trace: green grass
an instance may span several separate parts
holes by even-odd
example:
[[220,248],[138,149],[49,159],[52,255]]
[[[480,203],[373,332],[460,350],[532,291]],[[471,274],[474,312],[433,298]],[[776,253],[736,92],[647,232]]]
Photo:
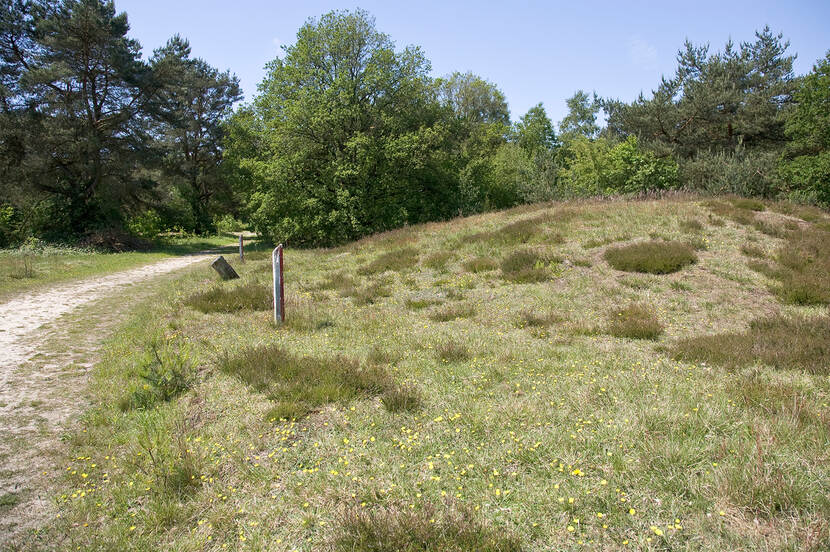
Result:
[[607,249],[604,254],[605,260],[615,269],[628,272],[635,272],[655,274],[668,274],[679,271],[686,266],[697,262],[697,256],[688,244],[674,241],[648,241]]
[[[159,245],[148,251],[117,253],[107,253],[84,248],[53,246],[43,246],[28,250],[12,249],[0,250],[0,298],[16,292],[35,289],[51,284],[94,276],[125,270],[171,257],[227,246],[233,240],[224,236],[172,239],[170,243]],[[228,247],[226,251],[231,252],[235,250]]]
[[[54,496],[58,514],[19,548],[33,551],[53,542],[68,550],[439,550],[797,550],[830,548],[830,466],[827,462],[829,383],[826,371],[827,305],[784,304],[771,289],[783,282],[752,270],[740,248],[748,242],[768,253],[771,273],[814,270],[821,240],[790,231],[784,241],[745,225],[708,223],[698,234],[709,242],[694,268],[661,275],[621,273],[602,260],[604,251],[582,247],[588,243],[610,244],[622,235],[638,244],[654,231],[676,242],[693,237],[679,225],[684,220],[709,221],[707,204],[690,198],[539,205],[414,227],[333,250],[286,250],[287,326],[275,327],[268,311],[243,310],[205,315],[181,303],[207,286],[204,271],[187,271],[144,307],[107,344],[84,392],[92,405],[66,439],[68,449]],[[119,407],[147,383],[147,350],[154,341],[188,353],[192,366],[189,388],[141,408]],[[531,283],[467,273],[460,262],[484,255],[507,261],[507,270],[541,267],[546,278]],[[416,266],[365,276],[358,271],[392,250],[408,247],[424,251]],[[610,336],[610,314],[621,311],[634,328],[656,320],[662,328],[658,341]],[[466,240],[530,218],[537,222],[528,243]],[[243,281],[268,285],[267,259],[251,259],[241,271]],[[810,253],[803,266],[781,252],[786,245]],[[351,294],[379,286],[385,293],[363,303]],[[555,262],[559,259],[590,259],[589,267]],[[429,265],[427,259],[442,252],[445,261]],[[627,305],[648,306],[634,317]],[[774,211],[762,217],[783,225]]]
[[273,291],[269,286],[258,282],[249,281],[238,285],[230,283],[216,284],[205,290],[194,293],[185,300],[185,304],[204,313],[212,313],[219,312],[228,313],[243,310],[261,311],[273,309]]

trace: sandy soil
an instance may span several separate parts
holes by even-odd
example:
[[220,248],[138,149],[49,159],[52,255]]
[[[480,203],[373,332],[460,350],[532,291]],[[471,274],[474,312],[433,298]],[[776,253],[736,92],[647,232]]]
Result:
[[23,293],[0,304],[0,548],[27,538],[26,533],[54,513],[49,480],[57,476],[61,434],[85,407],[84,393],[87,371],[95,363],[98,345],[112,332],[121,318],[136,301],[149,293],[148,283],[164,274],[201,262],[206,263],[216,255],[202,254],[169,259],[134,269]]

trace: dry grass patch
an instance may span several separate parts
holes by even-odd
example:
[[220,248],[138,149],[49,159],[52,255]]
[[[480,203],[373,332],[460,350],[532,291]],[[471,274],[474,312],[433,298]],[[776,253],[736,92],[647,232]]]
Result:
[[221,285],[216,285],[206,290],[192,294],[185,300],[185,304],[204,313],[212,313],[221,312],[226,313],[244,310],[262,311],[271,309],[273,305],[273,299],[272,292],[269,286],[255,282],[250,282],[232,287],[228,287]]
[[758,258],[758,259],[766,257],[766,253],[763,248],[755,245],[750,244],[746,244],[740,247],[741,252],[745,255],[752,258]]
[[610,248],[605,251],[604,256],[605,260],[615,269],[628,272],[636,272],[656,274],[666,274],[676,272],[686,266],[697,262],[697,256],[689,245],[675,241],[647,241],[624,246]]
[[384,368],[373,364],[363,365],[355,359],[343,356],[326,358],[308,356],[300,357],[287,351],[277,344],[270,344],[245,349],[234,357],[226,356],[220,360],[220,368],[223,372],[235,376],[256,391],[264,394],[275,404],[268,415],[270,419],[297,419],[326,404],[333,402],[345,402],[359,397],[379,394],[391,385],[390,377]]
[[441,322],[446,322],[461,319],[469,318],[475,315],[476,311],[472,305],[462,303],[460,304],[451,304],[434,310],[429,314],[429,318],[434,321]]
[[523,549],[520,540],[505,528],[494,528],[469,508],[449,509],[439,513],[433,505],[426,504],[410,510],[406,505],[347,510],[342,516],[332,545],[335,552],[472,552],[519,552]]
[[427,256],[423,261],[423,265],[434,270],[440,270],[444,269],[446,265],[454,256],[452,252],[446,251],[437,251]]
[[614,310],[609,316],[606,330],[608,334],[616,337],[634,339],[656,339],[663,333],[663,327],[652,308],[642,304],[632,304],[622,309]]
[[781,315],[754,321],[746,332],[729,333],[681,339],[670,349],[677,360],[708,363],[733,368],[760,362],[782,370],[795,368],[814,374],[825,375],[830,373],[830,316],[814,317],[799,316],[787,317]]

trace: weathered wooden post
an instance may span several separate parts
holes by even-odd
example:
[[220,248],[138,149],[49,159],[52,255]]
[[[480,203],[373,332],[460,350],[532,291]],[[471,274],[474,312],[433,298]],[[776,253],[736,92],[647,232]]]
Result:
[[219,256],[211,265],[212,268],[217,271],[223,280],[227,280],[239,278],[238,274],[236,272],[229,263],[225,260],[223,256]]
[[242,233],[240,233],[239,238],[239,252],[240,262],[244,262],[243,238],[243,237]]
[[285,320],[284,297],[283,259],[283,247],[281,243],[272,251],[272,264],[274,300],[274,320],[277,325],[281,325]]

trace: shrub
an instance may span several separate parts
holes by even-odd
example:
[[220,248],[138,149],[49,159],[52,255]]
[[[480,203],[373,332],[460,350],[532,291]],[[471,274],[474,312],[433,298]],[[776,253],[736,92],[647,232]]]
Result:
[[444,362],[454,362],[466,360],[470,357],[469,349],[465,345],[451,341],[447,341],[436,346],[435,351],[438,359]]
[[385,369],[373,364],[362,366],[357,360],[343,356],[328,358],[305,356],[301,357],[287,352],[278,344],[270,344],[245,349],[233,358],[226,356],[219,361],[221,370],[236,377],[257,391],[265,394],[276,405],[269,414],[271,419],[297,419],[329,402],[344,402],[362,396],[377,395],[390,386],[390,379]]
[[472,305],[466,304],[451,304],[434,310],[429,314],[429,318],[434,321],[445,322],[474,316],[476,311]]
[[780,156],[778,152],[748,151],[742,147],[733,152],[721,152],[713,153],[700,151],[691,159],[681,160],[679,168],[680,180],[684,188],[714,195],[732,194],[745,197],[751,196],[772,197],[782,188],[782,183],[777,174],[777,167]]
[[822,375],[830,374],[830,316],[813,317],[801,316],[786,317],[781,315],[753,321],[746,332],[729,333],[680,339],[671,349],[674,359],[708,363],[729,367],[741,367],[757,361],[782,370],[797,368],[810,373]]
[[185,300],[185,304],[204,313],[223,312],[227,313],[242,310],[251,310],[260,311],[273,309],[273,295],[269,286],[253,282],[249,282],[233,287],[226,287],[222,285],[216,285],[204,291],[194,293]]
[[431,306],[440,305],[443,301],[433,298],[410,298],[405,300],[405,304],[409,309],[414,310],[420,310]]
[[475,257],[464,262],[463,265],[464,269],[468,272],[476,273],[495,270],[498,266],[498,262],[491,257]]
[[787,234],[787,230],[783,226],[756,218],[752,223],[752,226],[757,230],[764,234],[778,238],[785,238]]
[[218,234],[226,234],[244,231],[246,228],[244,223],[234,218],[233,215],[227,213],[223,215],[214,217],[214,225]]
[[678,271],[686,266],[697,262],[697,257],[692,248],[686,244],[675,241],[648,241],[609,249],[605,251],[604,258],[613,268],[628,272],[638,272],[656,274],[666,274]]
[[417,249],[413,247],[402,247],[382,254],[367,265],[362,267],[357,271],[361,274],[372,274],[390,271],[398,272],[413,267],[418,263],[419,253]]
[[369,509],[352,509],[345,511],[341,519],[332,544],[335,552],[371,551],[376,552],[426,552],[430,551],[453,552],[519,552],[523,550],[520,540],[507,529],[491,527],[470,508],[437,512],[434,505],[425,504],[414,510],[405,506],[385,506]]
[[129,232],[138,237],[151,240],[157,238],[160,233],[164,230],[161,216],[154,209],[148,209],[141,213],[130,218],[127,222],[127,228]]
[[644,305],[638,304],[632,304],[625,308],[613,311],[610,315],[608,321],[607,332],[616,337],[635,339],[656,339],[663,332],[663,328],[652,309]]

